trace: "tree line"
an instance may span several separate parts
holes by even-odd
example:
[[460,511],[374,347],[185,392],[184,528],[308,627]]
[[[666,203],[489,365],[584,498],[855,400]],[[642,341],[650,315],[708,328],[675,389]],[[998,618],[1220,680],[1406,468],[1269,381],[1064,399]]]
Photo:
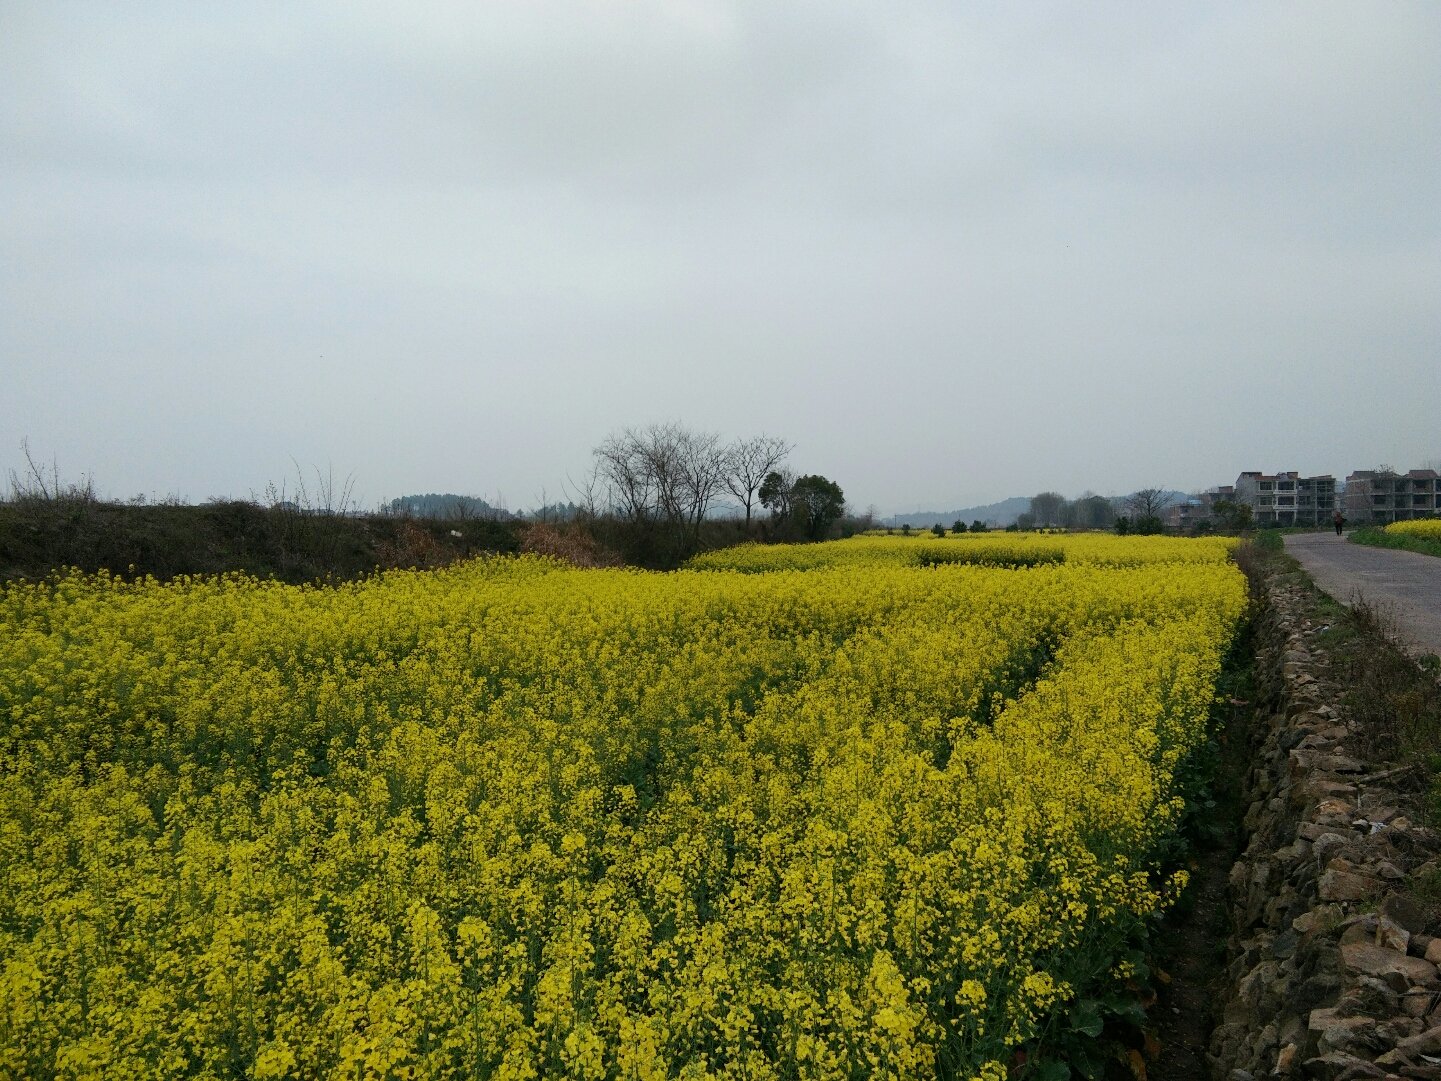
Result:
[[[717,433],[690,429],[675,422],[613,431],[594,449],[591,473],[578,485],[572,501],[580,510],[574,521],[630,562],[653,567],[674,566],[704,548],[751,538],[770,540],[820,540],[831,534],[845,516],[844,492],[837,483],[819,474],[797,474],[785,464],[794,444],[766,433],[725,442]],[[716,513],[728,495],[741,513],[729,519]]]
[[1170,500],[1170,494],[1159,488],[1144,488],[1118,500],[1089,492],[1072,501],[1054,491],[1041,492],[1031,498],[1029,511],[1018,516],[1016,523],[1018,529],[1059,528],[1093,530],[1114,530],[1120,533],[1152,534],[1161,533],[1164,527],[1162,515]]

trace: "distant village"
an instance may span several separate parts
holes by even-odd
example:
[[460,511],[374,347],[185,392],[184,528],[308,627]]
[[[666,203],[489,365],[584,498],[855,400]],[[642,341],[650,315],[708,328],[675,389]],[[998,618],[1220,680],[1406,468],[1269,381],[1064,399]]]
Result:
[[1304,476],[1295,471],[1270,474],[1252,471],[1242,472],[1232,485],[1218,486],[1174,504],[1164,512],[1168,529],[1190,532],[1219,517],[1221,509],[1248,507],[1252,523],[1257,527],[1329,525],[1337,508],[1350,525],[1379,524],[1436,516],[1441,510],[1441,477],[1435,469],[1413,469],[1403,473],[1383,468],[1352,471],[1340,485],[1332,475]]

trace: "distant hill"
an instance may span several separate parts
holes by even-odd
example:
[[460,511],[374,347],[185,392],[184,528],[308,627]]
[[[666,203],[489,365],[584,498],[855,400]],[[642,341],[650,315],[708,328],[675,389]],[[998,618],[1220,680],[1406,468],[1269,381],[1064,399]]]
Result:
[[[978,519],[994,527],[1005,527],[1015,522],[1018,516],[1030,510],[1031,500],[1029,496],[1017,496],[991,504],[947,511],[918,511],[884,518],[884,524],[907,525],[914,527],[928,527],[938,522],[949,528],[958,519],[968,524]],[[1169,490],[1164,493],[1165,505],[1183,502],[1188,498],[1187,494],[1176,490]],[[1123,512],[1128,496],[1108,497],[1118,513]]]
[[907,524],[913,527],[928,527],[937,522],[949,527],[958,519],[968,524],[978,519],[998,528],[1014,523],[1019,514],[1026,512],[1030,509],[1030,497],[1012,497],[995,503],[948,511],[920,511],[888,517],[883,521],[888,525],[893,523],[897,526]]

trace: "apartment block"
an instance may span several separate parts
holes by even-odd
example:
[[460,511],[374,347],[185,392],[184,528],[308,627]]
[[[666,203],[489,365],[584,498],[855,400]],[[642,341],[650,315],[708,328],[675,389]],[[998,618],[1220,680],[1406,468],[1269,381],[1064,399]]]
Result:
[[1433,469],[1414,469],[1402,474],[1388,471],[1370,470],[1355,471],[1346,478],[1344,513],[1352,524],[1376,523],[1380,524],[1441,515],[1441,478]]
[[1273,473],[1242,472],[1234,484],[1234,497],[1237,502],[1250,506],[1254,523],[1258,526],[1324,525],[1329,521],[1337,506],[1335,478],[1329,475],[1302,477],[1296,471]]

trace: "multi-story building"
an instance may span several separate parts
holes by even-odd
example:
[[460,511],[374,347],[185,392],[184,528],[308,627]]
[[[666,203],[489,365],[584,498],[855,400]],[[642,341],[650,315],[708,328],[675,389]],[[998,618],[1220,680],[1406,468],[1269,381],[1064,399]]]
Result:
[[1352,524],[1375,523],[1380,524],[1441,515],[1441,478],[1434,469],[1413,469],[1404,474],[1383,470],[1360,470],[1352,473],[1346,478],[1345,501],[1345,514]]
[[1329,521],[1336,507],[1336,486],[1334,477],[1328,475],[1301,477],[1295,470],[1271,475],[1255,472],[1244,472],[1239,475],[1234,486],[1234,500],[1250,506],[1254,523],[1259,526],[1323,525]]

